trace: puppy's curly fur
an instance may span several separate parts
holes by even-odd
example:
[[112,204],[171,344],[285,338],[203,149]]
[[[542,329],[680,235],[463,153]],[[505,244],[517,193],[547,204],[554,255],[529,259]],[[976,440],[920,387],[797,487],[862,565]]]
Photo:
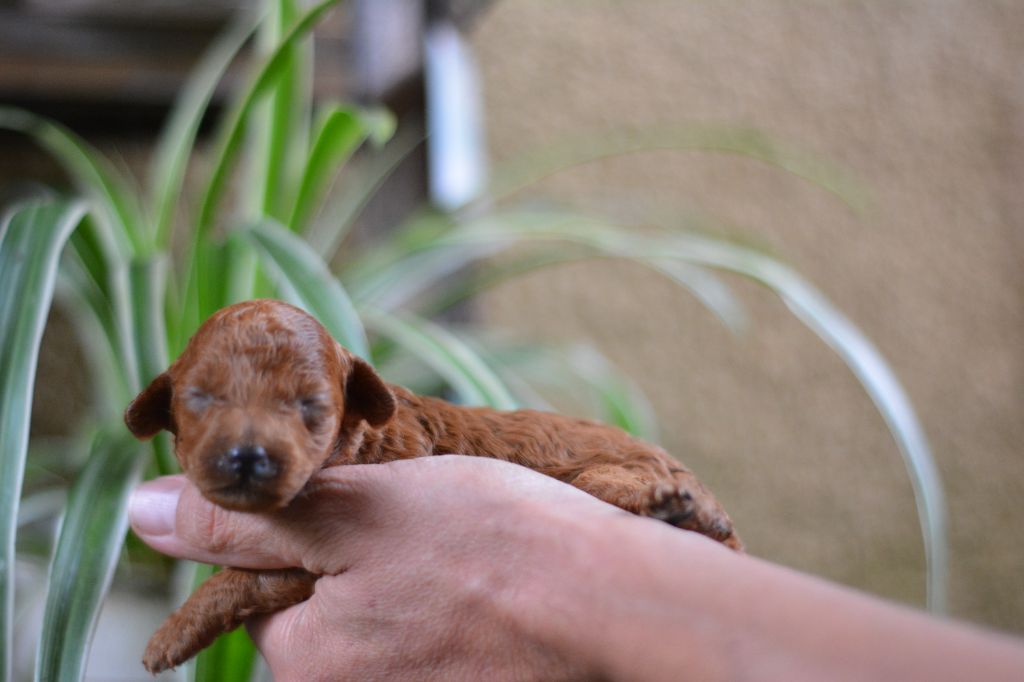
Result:
[[[530,410],[506,411],[458,406],[385,383],[366,362],[340,346],[316,320],[295,307],[270,299],[235,304],[216,313],[198,330],[179,359],[144,390],[126,409],[125,422],[134,435],[145,440],[165,428],[174,435],[175,451],[184,473],[210,501],[229,509],[258,512],[286,507],[319,468],[354,463],[375,463],[447,453],[494,457],[526,466],[573,485],[620,508],[707,535],[741,552],[742,545],[726,512],[693,474],[660,448],[597,422]],[[167,620],[149,642],[143,663],[153,674],[180,664],[252,615],[277,611],[311,596],[316,576],[302,570],[262,571],[226,569],[210,578]]]

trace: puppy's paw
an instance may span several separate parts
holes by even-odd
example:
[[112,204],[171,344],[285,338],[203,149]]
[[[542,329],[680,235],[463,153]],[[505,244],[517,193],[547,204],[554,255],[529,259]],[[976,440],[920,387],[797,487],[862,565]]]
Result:
[[[178,611],[171,615],[151,637],[144,653],[142,663],[146,670],[153,675],[175,668],[185,663],[214,641],[217,636],[224,631],[222,614],[214,613],[205,613],[188,607],[193,602],[189,601]],[[205,617],[197,619],[196,615]]]
[[671,482],[660,482],[654,484],[650,489],[645,515],[679,527],[688,527],[688,523],[694,519],[697,510],[693,495],[682,485]]
[[195,648],[182,641],[180,633],[167,632],[165,628],[161,628],[150,640],[145,651],[142,662],[146,670],[154,675],[173,668],[184,663],[196,653]]
[[698,483],[696,490],[691,490],[685,483],[674,481],[662,481],[652,485],[649,490],[643,515],[661,520],[671,525],[705,535],[737,551],[744,551],[743,543],[735,533],[732,522],[721,508]]

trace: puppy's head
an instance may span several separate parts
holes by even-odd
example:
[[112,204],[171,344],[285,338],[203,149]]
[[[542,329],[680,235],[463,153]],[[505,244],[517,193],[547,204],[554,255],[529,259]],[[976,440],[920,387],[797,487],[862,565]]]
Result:
[[150,438],[164,428],[174,434],[175,451],[183,471],[207,498],[222,507],[245,511],[267,511],[287,505],[332,454],[357,447],[366,426],[381,427],[393,416],[396,406],[393,394],[368,364],[340,346],[316,320],[295,307],[276,301],[264,300],[239,303],[215,313],[194,335],[179,359],[132,401],[125,413],[126,426],[140,439]]

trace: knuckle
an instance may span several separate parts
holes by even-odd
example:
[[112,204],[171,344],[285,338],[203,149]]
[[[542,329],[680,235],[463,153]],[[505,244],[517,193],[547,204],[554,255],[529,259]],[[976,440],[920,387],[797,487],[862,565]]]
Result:
[[191,500],[189,504],[179,504],[177,515],[177,524],[181,538],[188,543],[213,554],[219,554],[229,549],[233,543],[235,534],[230,521],[229,512],[203,499]]

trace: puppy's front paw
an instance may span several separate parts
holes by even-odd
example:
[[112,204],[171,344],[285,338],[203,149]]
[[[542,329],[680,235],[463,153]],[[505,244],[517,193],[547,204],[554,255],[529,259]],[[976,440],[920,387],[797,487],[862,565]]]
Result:
[[203,647],[194,641],[190,642],[175,625],[168,621],[149,639],[142,661],[145,668],[148,672],[154,675],[182,664],[196,654]]

